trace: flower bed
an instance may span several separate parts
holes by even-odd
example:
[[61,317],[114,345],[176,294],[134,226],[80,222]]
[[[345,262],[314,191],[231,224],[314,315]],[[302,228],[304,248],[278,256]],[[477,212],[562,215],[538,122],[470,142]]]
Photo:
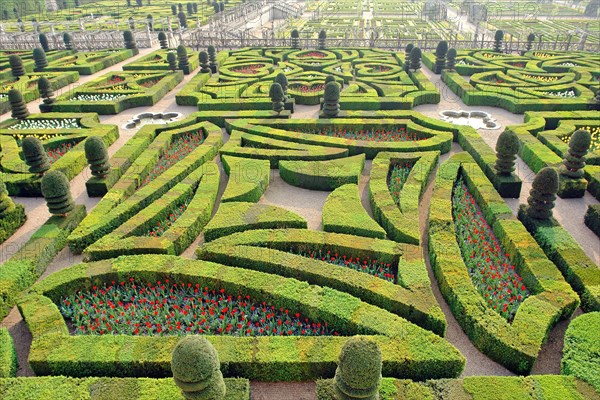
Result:
[[513,319],[519,306],[529,294],[521,278],[508,258],[508,254],[504,252],[492,229],[487,222],[475,202],[464,181],[458,180],[454,188],[453,199],[453,214],[457,239],[464,261],[474,285],[485,300],[489,307],[498,313],[509,321]]
[[251,75],[259,73],[260,69],[265,67],[265,65],[263,64],[255,64],[251,65],[244,65],[237,67],[231,68],[230,71],[232,72],[244,74],[251,74]]
[[88,102],[108,102],[117,101],[122,99],[126,97],[125,95],[121,95],[106,93],[102,93],[100,94],[79,94],[69,99],[69,101],[74,102],[81,102],[79,101]]
[[301,93],[302,94],[306,94],[310,93],[311,94],[320,92],[324,91],[325,85],[320,83],[318,84],[307,85],[299,84],[292,84],[289,86],[289,90]]
[[172,282],[168,280],[142,284],[131,278],[126,282],[115,282],[101,287],[93,286],[91,290],[77,292],[61,300],[60,308],[61,314],[72,323],[71,333],[76,334],[101,335],[111,335],[115,334],[160,336],[193,334],[245,336],[337,336],[337,332],[330,330],[326,323],[312,322],[300,314],[286,309],[252,301],[249,295],[233,295],[226,293],[225,289],[216,290],[196,284]]
[[323,53],[318,51],[311,51],[309,52],[303,53],[296,56],[298,58],[304,59],[305,58],[325,58],[326,56],[327,55]]
[[303,131],[295,130],[298,132],[313,134],[332,137],[359,140],[363,140],[377,142],[395,142],[416,141],[423,140],[424,138],[418,137],[416,133],[409,133],[405,127],[397,128],[393,128],[385,127],[377,129],[364,129],[356,130],[344,128],[331,127],[318,131],[314,130],[310,131]]
[[52,164],[74,148],[80,141],[71,140],[73,141],[65,142],[61,143],[55,146],[49,146],[46,150],[51,164]]
[[[592,141],[591,140],[590,151],[600,150],[600,126],[591,127],[589,126],[576,127],[577,130],[585,130],[590,132]],[[562,141],[567,144],[569,144],[572,135],[562,137]]]
[[167,216],[161,220],[157,222],[155,226],[147,232],[145,236],[157,237],[161,237],[183,214],[187,208],[189,204],[189,200],[186,200],[181,204],[174,208],[174,210]]
[[577,95],[574,90],[564,90],[566,91],[558,92],[544,92],[545,95],[556,97],[569,98],[575,98]]
[[15,124],[6,128],[12,130],[35,130],[58,129],[78,129],[82,128],[78,120],[74,118],[67,119],[28,119],[22,120]]
[[394,165],[392,169],[388,178],[388,187],[394,201],[399,207],[401,203],[401,196],[402,188],[404,184],[408,178],[414,164],[411,162],[405,162],[405,163]]

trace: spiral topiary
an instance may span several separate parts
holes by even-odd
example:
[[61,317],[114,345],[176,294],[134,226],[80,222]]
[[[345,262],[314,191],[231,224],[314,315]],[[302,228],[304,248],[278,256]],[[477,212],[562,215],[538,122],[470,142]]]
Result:
[[69,180],[61,171],[53,170],[44,175],[41,182],[41,192],[46,201],[50,213],[54,215],[64,215],[73,210],[74,208],[74,203],[70,191]]
[[25,71],[22,60],[20,56],[15,54],[13,54],[9,56],[9,62],[11,69],[12,76],[18,79],[21,76],[25,75]]
[[16,206],[12,199],[9,197],[7,189],[4,181],[0,180],[0,217],[4,217],[9,213],[15,210]]
[[84,148],[85,150],[85,155],[91,170],[92,175],[98,177],[103,177],[107,175],[110,169],[109,157],[105,143],[99,136],[90,136],[85,142]]
[[299,37],[300,37],[299,33],[297,29],[293,29],[291,33],[291,47],[295,49],[299,49],[300,48],[299,43]]
[[343,346],[340,356],[334,379],[336,396],[340,400],[362,399],[371,400],[379,400],[379,387],[382,377],[382,359],[380,350],[378,346],[374,341],[360,337],[351,337]]
[[552,217],[552,211],[559,187],[559,176],[555,169],[550,167],[546,167],[539,171],[539,173],[535,176],[530,193],[530,195],[527,200],[528,204],[526,211],[527,215],[536,219],[548,219]]
[[339,114],[340,108],[339,102],[340,96],[340,87],[337,82],[333,81],[325,85],[324,95],[323,114],[328,118],[335,117]]
[[586,156],[591,144],[591,133],[585,130],[576,130],[571,137],[568,150],[563,160],[563,163],[560,167],[560,174],[575,179],[584,177],[584,168],[586,164]]
[[434,73],[440,74],[446,66],[446,55],[448,51],[448,41],[440,41],[437,46],[435,54],[436,56],[435,66]]
[[199,60],[201,67],[200,72],[203,73],[209,73],[211,72],[208,53],[205,51],[201,51],[199,54]]
[[183,45],[179,45],[176,50],[177,52],[178,68],[182,70],[186,75],[190,73],[190,66],[186,47]]
[[497,52],[502,52],[502,47],[504,35],[504,33],[502,30],[498,30],[495,32],[494,41],[494,51]]
[[284,98],[284,102],[286,98],[287,100],[288,91],[288,87],[289,83],[287,78],[285,74],[282,72],[275,77],[274,82],[278,83],[281,85],[283,92]]
[[123,32],[124,45],[126,49],[135,50],[137,50],[137,48],[134,37],[133,33],[129,30],[127,30]]
[[43,50],[46,52],[50,51],[49,44],[47,37],[44,33],[40,33],[38,37],[40,44]]
[[410,54],[414,46],[412,43],[410,43],[406,46],[405,50],[405,54],[404,67],[405,72],[407,72],[409,71],[410,63]]
[[171,368],[175,382],[182,391],[185,398],[189,400],[219,400],[223,399],[226,393],[226,388],[222,374],[220,370],[220,363],[217,351],[213,346],[206,338],[199,336],[186,336],[178,342],[173,352],[171,362]]
[[65,47],[66,50],[73,50],[73,46],[72,37],[69,33],[64,33],[63,36],[63,40]]
[[216,56],[216,49],[213,45],[209,45],[207,48],[207,52],[209,57],[210,64],[210,68],[212,73],[216,73],[218,69],[217,59]]
[[446,68],[451,71],[455,70],[457,51],[453,48],[452,48],[448,50],[446,57]]
[[515,162],[519,147],[519,141],[517,135],[511,130],[507,129],[501,133],[496,144],[496,157],[497,157],[495,166],[496,172],[500,175],[511,175],[515,168]]
[[322,50],[326,48],[326,36],[327,38],[326,32],[325,30],[321,30],[318,35],[318,47],[321,51]]
[[420,48],[416,47],[413,47],[410,54],[410,68],[414,70],[415,71],[419,70],[421,67],[421,56],[422,54]]
[[284,108],[284,94],[282,86],[278,82],[273,82],[270,88],[269,95],[271,99],[272,103],[272,109],[279,114]]
[[22,120],[26,118],[30,115],[26,104],[20,91],[16,89],[12,89],[8,91],[8,96],[12,112],[11,114],[12,118],[18,119]]
[[531,51],[533,43],[535,39],[535,35],[534,33],[530,33],[527,38],[526,49],[526,51]]
[[51,104],[55,102],[54,93],[52,89],[50,81],[46,77],[42,76],[38,78],[37,84],[40,95],[43,99],[44,104]]
[[160,48],[163,49],[168,49],[168,43],[166,33],[161,31],[158,35],[158,39],[160,44]]
[[170,50],[167,54],[167,62],[169,66],[169,70],[173,71],[177,70],[177,57],[175,53],[171,51]]
[[41,48],[34,48],[33,51],[33,57],[35,64],[35,71],[37,72],[41,71],[46,67],[48,66],[48,62],[44,50]]
[[29,167],[29,172],[40,175],[40,176],[50,169],[50,160],[40,140],[32,136],[27,136],[22,141],[21,147],[24,156],[25,162]]

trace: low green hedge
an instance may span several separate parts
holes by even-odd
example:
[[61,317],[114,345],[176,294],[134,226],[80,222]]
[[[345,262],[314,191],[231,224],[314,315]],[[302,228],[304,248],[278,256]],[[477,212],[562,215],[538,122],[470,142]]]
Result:
[[[160,377],[170,376],[170,356],[179,336],[162,336],[158,337],[115,335],[96,336],[86,335],[71,336],[65,333],[67,327],[55,304],[64,294],[79,290],[89,290],[93,286],[116,280],[139,279],[143,281],[163,280],[168,278],[223,289],[230,293],[239,293],[298,312],[310,319],[315,319],[346,335],[365,334],[377,342],[382,350],[385,376],[425,379],[459,376],[464,366],[464,358],[454,347],[442,338],[386,311],[363,302],[347,294],[328,288],[317,287],[293,279],[201,261],[194,261],[173,256],[147,255],[121,257],[116,259],[77,265],[53,274],[33,287],[20,304],[20,310],[34,337],[30,353],[29,363],[37,375],[99,376]],[[223,371],[226,376],[241,376],[252,380],[281,381],[305,380],[333,376],[337,357],[347,337],[326,336],[318,337],[256,337],[206,336],[218,350]],[[56,327],[44,333],[44,324],[35,319],[41,306],[47,310],[47,319],[62,322],[62,333],[57,333]]]
[[[168,52],[172,52],[176,53],[175,49],[159,49],[123,66],[123,71],[169,71],[169,65],[167,61],[167,56]],[[187,56],[189,63],[189,72],[183,71],[187,75],[197,69],[199,65],[198,52],[187,48]]]
[[208,81],[212,75],[209,73],[204,73],[198,72],[176,95],[176,104],[182,106],[189,106],[198,107],[199,97],[197,93]]
[[[133,56],[137,53],[129,49],[120,49],[118,50],[104,50],[100,51],[76,53],[51,61],[48,66],[43,69],[43,72],[52,72],[75,71],[82,75],[91,75],[108,67],[119,63]],[[94,60],[89,62],[88,57],[93,56]]]
[[563,353],[563,358],[561,364],[561,373],[567,375],[572,375],[589,383],[600,393],[600,359],[597,354],[600,354],[600,342],[597,335],[600,330],[600,312],[592,312],[578,317],[571,322],[565,333]]
[[8,378],[16,376],[17,366],[17,356],[13,341],[11,336],[7,328],[0,327],[0,378]]
[[223,155],[221,158],[224,169],[229,177],[226,189],[221,198],[221,202],[247,202],[254,203],[259,201],[269,184],[271,170],[269,161],[265,160],[257,160],[253,159],[228,156]]
[[[272,101],[268,98],[216,98],[212,99],[203,97],[197,101],[198,110],[203,111],[232,111],[255,110],[272,110],[273,106]],[[285,103],[285,109],[293,113],[295,109],[295,100],[290,98]]]
[[535,239],[546,254],[556,265],[562,273],[565,279],[581,297],[581,306],[584,311],[600,311],[600,270],[594,261],[587,256],[577,241],[553,218],[549,220],[536,220],[529,217],[525,211],[525,205],[520,205],[518,217]]
[[587,227],[595,233],[596,235],[600,237],[600,204],[593,204],[588,206],[588,209],[585,215],[584,221]]
[[263,204],[258,204],[246,202],[226,202],[221,204],[217,212],[204,229],[204,237],[207,242],[241,231],[255,229],[299,228],[307,228],[307,222],[300,216],[290,211],[279,207]]
[[[452,157],[439,167],[429,214],[429,251],[431,263],[441,291],[460,325],[476,347],[491,358],[513,371],[524,375],[530,371],[551,327],[560,319],[569,317],[579,304],[579,299],[562,277],[555,265],[547,259],[543,251],[521,223],[517,220],[472,158],[464,153]],[[452,193],[455,182],[461,174],[487,221],[492,227],[503,249],[507,253],[532,295],[521,304],[511,324],[488,307],[484,299],[473,285],[456,239],[452,210]]]
[[338,159],[322,161],[281,161],[279,164],[279,172],[282,179],[289,184],[295,186],[307,189],[330,191],[344,185],[353,183],[357,185],[364,166],[365,154],[360,154],[355,156]]
[[[164,399],[175,400],[186,400],[172,378],[157,379],[147,378],[108,378],[96,377],[83,379],[58,376],[60,377],[37,377],[0,379],[0,393],[5,400],[41,399],[49,396],[54,400],[105,400],[109,399],[150,400]],[[248,380],[239,378],[225,378],[226,394],[222,400],[250,400],[250,385]]]
[[0,245],[4,242],[14,234],[25,222],[27,218],[26,216],[24,207],[20,204],[15,204],[15,209],[4,214],[0,220]]
[[53,259],[65,246],[68,234],[82,221],[86,214],[85,206],[79,205],[65,217],[54,216],[47,220],[19,250],[6,262],[0,266],[0,319],[3,319],[14,305],[17,298],[21,291],[33,284],[36,280],[46,269]]
[[226,123],[225,120],[236,119],[259,118],[262,119],[287,119],[291,118],[291,113],[289,110],[285,110],[280,113],[279,114],[270,110],[250,110],[228,111],[198,111],[190,115],[196,117],[198,121],[208,121],[220,127],[225,127]]
[[[415,246],[401,245],[391,241],[360,237],[352,235],[295,229],[283,229],[281,230],[255,230],[238,233],[218,239],[199,248],[197,252],[199,258],[224,264],[266,272],[307,281],[311,284],[333,288],[357,297],[364,301],[389,311],[443,337],[446,329],[445,318],[431,291],[431,284],[419,248]],[[398,279],[397,284],[351,269],[332,265],[322,260],[309,258],[301,255],[312,251],[317,254],[321,253],[364,259],[374,259],[392,266]]]

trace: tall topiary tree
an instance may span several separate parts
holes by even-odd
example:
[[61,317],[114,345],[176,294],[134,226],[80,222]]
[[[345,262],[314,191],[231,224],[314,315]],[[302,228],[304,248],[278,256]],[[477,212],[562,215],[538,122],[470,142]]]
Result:
[[154,25],[153,16],[152,14],[148,14],[146,18],[147,20],[148,28],[150,31],[154,31]]
[[48,66],[48,59],[47,61],[46,55],[43,49],[39,47],[33,49],[33,57],[35,64],[35,71],[38,72],[42,71],[42,70]]
[[49,44],[47,37],[44,33],[40,33],[38,37],[39,39],[40,44],[42,48],[45,52],[49,52],[50,51]]
[[123,32],[124,45],[126,49],[137,50],[136,42],[133,33],[129,30],[127,30]]
[[421,67],[421,56],[422,54],[420,48],[416,47],[413,47],[410,54],[410,68],[414,70],[415,71],[419,70]]
[[404,67],[405,72],[408,72],[410,67],[410,54],[414,46],[412,43],[410,43],[406,46],[405,50],[405,54]]
[[11,69],[12,76],[18,79],[22,76],[25,75],[25,71],[22,60],[20,56],[15,54],[13,54],[9,56],[9,62]]
[[291,47],[295,49],[299,49],[300,48],[299,41],[299,33],[297,29],[293,29],[291,32]]
[[183,12],[183,5],[180,3],[178,3],[177,6],[178,6],[178,10],[179,12]]
[[326,32],[325,30],[321,30],[318,35],[318,48],[322,50],[326,48]]
[[65,32],[63,35],[63,40],[65,47],[65,49],[69,50],[73,50],[73,46],[72,37],[69,33]]
[[33,136],[27,136],[22,141],[21,146],[25,161],[29,168],[29,172],[41,176],[51,168],[50,160],[40,140]]
[[11,114],[12,118],[21,120],[25,119],[30,115],[26,104],[20,91],[16,89],[12,89],[8,91],[8,96],[11,108],[12,113]]
[[530,33],[527,38],[526,49],[526,51],[531,51],[533,44],[533,43],[535,39],[535,35],[534,33]]
[[193,8],[192,3],[189,3],[189,1],[186,5],[187,12],[189,16],[193,15]]
[[219,4],[219,10],[221,13],[224,12],[225,7],[225,3],[224,1],[220,1]]
[[213,5],[214,13],[217,14],[220,12],[220,8],[219,4],[215,1],[212,5]]
[[161,31],[158,35],[158,39],[160,44],[160,48],[163,49],[168,49],[168,43],[166,33]]
[[455,70],[457,52],[454,48],[450,48],[452,49],[449,49],[447,54],[446,57],[446,68],[451,71]]
[[552,217],[552,209],[554,208],[556,197],[559,187],[559,176],[555,169],[550,167],[546,167],[539,171],[535,177],[530,191],[530,195],[527,200],[528,204],[526,211],[527,215],[536,219],[548,219]]
[[178,15],[179,22],[181,27],[183,28],[187,28],[187,18],[184,12],[179,12]]
[[207,49],[207,51],[209,58],[210,64],[210,68],[212,73],[216,73],[218,68],[217,60],[216,55],[216,49],[213,45],[209,45]]
[[286,76],[283,72],[281,72],[275,77],[274,82],[280,84],[282,88],[284,96],[284,102],[287,98],[288,94],[288,84],[289,84],[288,80]]
[[434,72],[437,74],[441,74],[442,70],[446,67],[446,55],[448,51],[448,41],[440,41],[437,46],[435,54],[436,55],[435,68]]
[[109,157],[105,143],[99,136],[90,136],[85,142],[84,148],[85,150],[85,155],[91,170],[92,175],[98,177],[103,177],[107,175],[110,169]]
[[284,110],[284,93],[282,88],[279,83],[273,82],[270,88],[269,95],[271,99],[272,103],[272,109],[279,114]]
[[176,16],[177,14],[177,7],[174,3],[173,5],[172,3],[171,8],[172,15]]
[[339,114],[340,108],[339,102],[340,96],[340,87],[337,82],[329,82],[325,85],[324,94],[323,114],[329,118],[335,117]]
[[334,379],[336,395],[338,399],[351,400],[358,399],[369,400],[379,400],[379,388],[382,378],[382,359],[381,352],[376,342],[362,337],[352,337],[343,346],[340,356]]
[[186,47],[183,45],[178,45],[177,50],[178,68],[182,70],[186,75],[190,73],[190,66],[188,58],[187,51]]
[[57,170],[53,170],[44,175],[41,182],[41,192],[46,201],[50,213],[54,215],[65,216],[66,214],[74,209],[74,203],[71,194],[69,181],[63,172]]
[[50,81],[46,77],[42,76],[38,78],[37,85],[40,96],[43,100],[44,104],[51,104],[55,102],[54,93]]
[[572,178],[582,178],[584,174],[584,168],[586,164],[586,156],[591,144],[591,133],[585,130],[578,130],[573,133],[569,142],[569,147],[562,164],[559,169],[562,176],[563,175]]
[[209,57],[207,52],[202,50],[199,54],[199,60],[201,67],[200,72],[203,73],[210,73],[211,71],[209,63]]
[[498,30],[495,32],[494,41],[494,51],[497,52],[502,52],[502,48],[504,36],[504,32],[502,30]]
[[334,76],[332,75],[327,75],[325,79],[325,85],[326,85],[330,82],[336,82],[336,80]]
[[170,50],[167,54],[167,62],[169,66],[169,70],[173,71],[177,70],[177,57],[175,53],[171,51]]
[[219,400],[223,399],[226,393],[226,388],[222,374],[220,370],[220,363],[217,351],[207,339],[201,336],[186,336],[178,342],[173,351],[171,362],[171,368],[175,382],[182,391],[185,398],[189,400]]
[[[0,220],[5,217],[10,213],[15,210],[16,206],[12,199],[9,197],[7,189],[4,181],[0,180]],[[4,237],[1,234],[0,237]]]
[[496,172],[500,175],[511,175],[515,168],[515,162],[519,147],[519,141],[517,135],[512,130],[506,129],[500,135],[496,144],[496,155],[497,157],[495,166]]

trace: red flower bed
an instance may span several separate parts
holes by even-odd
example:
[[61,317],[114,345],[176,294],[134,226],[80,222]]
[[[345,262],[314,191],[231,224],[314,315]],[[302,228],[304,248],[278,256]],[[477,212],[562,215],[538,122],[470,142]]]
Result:
[[110,78],[112,79],[107,80],[104,84],[98,86],[101,87],[105,87],[114,85],[119,84],[125,81],[125,79],[118,76],[114,76]]
[[156,79],[154,80],[150,80],[140,84],[140,86],[147,88],[149,88],[157,84],[160,80],[161,79]]
[[345,128],[330,127],[319,131],[303,131],[303,133],[308,133],[340,138],[380,142],[392,142],[415,141],[423,140],[424,138],[418,137],[416,133],[408,133],[405,127],[399,128],[388,128],[356,130]]
[[46,151],[52,165],[55,162],[75,147],[78,143],[74,141],[70,142],[64,142],[59,145],[52,147],[47,147]]
[[503,251],[497,238],[482,214],[464,182],[460,179],[455,186],[453,197],[453,215],[457,240],[470,276],[474,285],[491,308],[509,321],[513,319],[519,306],[529,294],[519,275],[515,270],[515,266],[511,264],[508,254]]
[[394,165],[388,179],[388,187],[394,201],[399,207],[400,201],[402,188],[408,177],[413,166],[413,163],[408,162],[403,164]]
[[302,94],[312,94],[324,91],[325,85],[323,84],[315,84],[310,86],[298,84],[293,84],[289,86],[289,89]]
[[168,216],[157,222],[155,226],[147,232],[144,236],[159,237],[163,235],[177,220],[184,213],[187,208],[189,201],[185,201],[180,205],[176,207]]
[[101,287],[94,286],[91,291],[81,291],[62,299],[59,306],[62,314],[72,325],[72,334],[111,335],[119,334],[160,336],[194,334],[244,336],[314,336],[337,335],[335,331],[328,328],[326,323],[313,322],[290,310],[253,301],[249,296],[227,294],[224,289],[216,290],[196,284],[170,282],[168,278],[163,282],[141,284],[131,278],[126,282],[114,282],[110,285]]
[[311,52],[304,53],[297,56],[297,58],[317,58],[321,59],[326,57],[326,54],[316,51],[309,51]]
[[249,75],[258,74],[260,70],[260,69],[264,67],[264,65],[260,64],[256,64],[252,65],[246,65],[232,68],[229,70],[236,73],[247,74],[251,74]]

